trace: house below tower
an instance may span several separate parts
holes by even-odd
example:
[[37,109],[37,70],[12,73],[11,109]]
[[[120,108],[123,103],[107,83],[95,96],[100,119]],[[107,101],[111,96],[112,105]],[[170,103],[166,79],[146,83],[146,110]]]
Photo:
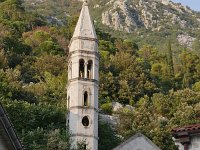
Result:
[[112,150],[160,150],[152,141],[142,134],[140,133],[137,134],[133,136],[117,147]]
[[174,139],[175,143],[178,147],[179,150],[200,150],[200,124],[192,124],[194,125],[190,125],[177,128],[173,129],[172,132]]

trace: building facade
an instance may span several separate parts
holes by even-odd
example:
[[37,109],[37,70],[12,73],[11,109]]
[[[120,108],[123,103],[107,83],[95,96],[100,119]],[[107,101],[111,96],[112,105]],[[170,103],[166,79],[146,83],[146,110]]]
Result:
[[80,16],[77,24],[72,38],[69,46],[68,69],[67,101],[68,112],[67,119],[67,126],[69,127],[69,131],[71,135],[72,146],[76,147],[77,143],[82,142],[80,143],[85,143],[85,148],[93,150],[98,150],[98,95],[99,73],[99,63],[98,42],[93,23],[90,16],[87,2],[85,1],[83,4]]
[[175,143],[178,147],[179,150],[200,150],[200,124],[192,124],[194,125],[190,125],[177,128],[173,129],[172,132],[174,139]]

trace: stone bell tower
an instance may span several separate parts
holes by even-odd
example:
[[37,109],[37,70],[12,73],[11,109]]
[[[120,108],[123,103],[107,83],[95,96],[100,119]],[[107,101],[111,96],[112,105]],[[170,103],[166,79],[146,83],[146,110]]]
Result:
[[86,144],[84,145],[86,149],[94,150],[98,150],[98,93],[99,71],[99,63],[98,42],[95,30],[89,12],[87,1],[84,1],[79,19],[69,46],[68,71],[67,102],[68,112],[67,123],[69,127],[69,131],[71,132],[71,139],[74,146],[79,142],[85,141]]

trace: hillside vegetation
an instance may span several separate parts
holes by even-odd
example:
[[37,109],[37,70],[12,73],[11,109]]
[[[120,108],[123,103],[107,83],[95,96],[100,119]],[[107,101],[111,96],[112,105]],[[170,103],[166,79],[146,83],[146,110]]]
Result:
[[[118,115],[120,123],[114,129],[105,123],[100,122],[99,133],[99,150],[109,150],[116,146],[122,141],[138,132],[142,132],[163,150],[176,150],[171,134],[171,129],[178,126],[199,122],[200,114],[200,46],[199,47],[200,33],[197,27],[195,34],[196,39],[191,47],[182,46],[171,37],[166,38],[163,32],[154,32],[143,29],[144,35],[140,35],[133,33],[130,35],[124,34],[120,36],[107,32],[101,25],[96,24],[96,31],[99,39],[100,67],[100,79],[99,104],[101,109],[101,113]],[[52,150],[56,149],[63,150],[69,149],[70,144],[69,139],[69,133],[66,134],[66,95],[67,75],[67,64],[66,59],[68,55],[68,45],[74,30],[81,5],[76,6],[76,2],[63,1],[64,4],[55,5],[55,8],[62,12],[57,6],[69,8],[76,7],[74,15],[61,16],[67,20],[61,24],[56,24],[48,22],[42,12],[27,11],[27,5],[18,0],[0,0],[0,24],[1,28],[0,35],[0,100],[7,112],[22,142],[27,150]],[[118,102],[124,105],[130,105],[134,107],[134,110],[122,109],[116,113],[112,111],[112,102]],[[47,5],[51,11],[51,5]],[[135,34],[135,38],[131,37]]]

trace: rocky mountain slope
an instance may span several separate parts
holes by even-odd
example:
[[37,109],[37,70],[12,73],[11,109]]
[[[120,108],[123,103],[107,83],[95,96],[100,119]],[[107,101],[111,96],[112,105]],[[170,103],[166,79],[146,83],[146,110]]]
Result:
[[135,29],[143,27],[147,29],[160,30],[164,29],[166,26],[170,26],[177,25],[182,29],[186,28],[190,28],[199,27],[200,25],[200,18],[198,18],[196,13],[187,7],[185,7],[180,4],[176,4],[168,0],[111,0],[105,4],[105,6],[100,4],[95,6],[98,7],[108,7],[102,13],[102,24],[112,27],[116,30],[124,31],[129,33],[134,31]]
[[108,26],[112,29],[129,33],[132,33],[140,29],[144,28],[151,31],[165,32],[168,28],[171,31],[177,28],[176,32],[181,32],[177,36],[177,41],[182,45],[186,45],[189,47],[191,47],[196,38],[192,34],[196,32],[200,27],[200,15],[196,12],[187,7],[181,5],[168,0],[111,0],[107,2],[103,1],[99,1],[94,7],[97,11],[100,9],[101,18],[101,24]]
[[[167,0],[90,0],[91,12],[96,23],[100,26],[106,27],[106,29],[110,29],[118,31],[125,33],[134,33],[139,30],[153,31],[160,32],[174,32],[178,33],[176,37],[180,44],[186,44],[191,46],[193,41],[196,39],[196,31],[200,29],[200,13],[192,10],[188,7],[183,6],[179,3],[175,3],[171,1]],[[81,7],[81,0],[24,0],[24,4],[26,8],[31,11],[37,11],[38,13],[43,15],[47,18],[48,22],[52,22],[62,26],[66,22],[65,18],[73,15],[78,13]]]

